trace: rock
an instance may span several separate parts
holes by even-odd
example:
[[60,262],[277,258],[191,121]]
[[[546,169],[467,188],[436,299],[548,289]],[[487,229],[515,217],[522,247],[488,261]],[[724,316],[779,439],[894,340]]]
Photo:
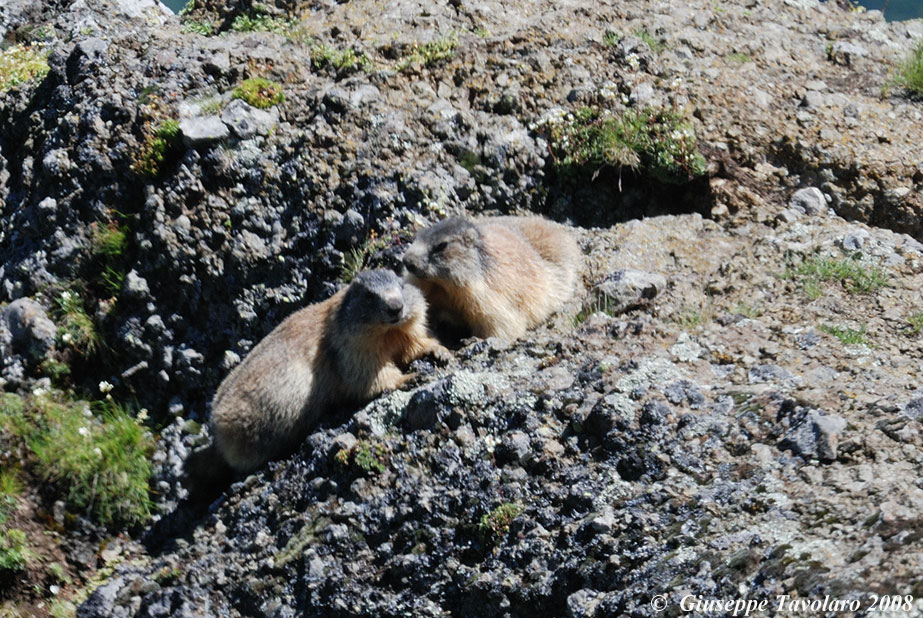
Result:
[[810,216],[820,215],[826,213],[827,203],[822,191],[814,187],[797,190],[789,202],[790,207],[797,212]]
[[54,347],[57,329],[53,322],[49,319],[42,306],[29,298],[22,298],[12,302],[0,312],[0,317],[11,336],[11,342],[13,349],[35,361],[42,359],[48,351]]
[[[239,139],[247,139],[259,135],[267,135],[278,122],[278,111],[274,106],[268,110],[264,110],[253,107],[241,99],[233,99],[221,112],[220,119]],[[224,139],[222,136],[214,139]]]
[[138,274],[136,270],[133,269],[127,273],[123,282],[122,293],[127,298],[142,300],[147,299],[150,295],[150,289],[146,280]]
[[179,126],[184,145],[190,148],[196,148],[210,145],[216,142],[226,140],[230,134],[227,126],[219,117],[213,116],[187,118],[181,121]]
[[804,417],[779,443],[779,448],[791,450],[793,454],[805,457],[816,457],[823,461],[832,461],[836,459],[840,435],[847,426],[847,421],[837,414],[826,414],[812,409]]
[[596,591],[591,589],[582,589],[573,593],[567,597],[567,614],[568,618],[590,618],[595,615],[596,608],[598,604],[597,598],[600,594]]
[[628,269],[624,269],[612,273],[593,288],[597,299],[597,306],[602,307],[615,314],[622,313],[630,309],[642,306],[648,303],[666,288],[666,278],[658,274]]

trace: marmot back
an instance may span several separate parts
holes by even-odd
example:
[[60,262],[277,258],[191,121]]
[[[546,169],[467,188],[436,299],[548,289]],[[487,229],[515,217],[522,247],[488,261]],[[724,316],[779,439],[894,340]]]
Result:
[[328,299],[296,311],[265,337],[225,379],[218,389],[212,404],[211,421],[216,447],[228,464],[237,471],[251,471],[269,460],[293,451],[323,414],[338,405],[363,403],[388,389],[396,389],[410,379],[399,367],[428,352],[445,350],[429,335],[426,325],[426,303],[420,291],[387,269],[361,272],[351,284]]
[[528,329],[540,324],[562,307],[573,294],[582,254],[572,234],[563,226],[539,217],[493,217],[473,221],[452,217],[420,232],[404,255],[403,261],[410,274],[410,280],[420,286],[432,307],[458,317],[479,337],[496,336],[509,339],[519,338]]

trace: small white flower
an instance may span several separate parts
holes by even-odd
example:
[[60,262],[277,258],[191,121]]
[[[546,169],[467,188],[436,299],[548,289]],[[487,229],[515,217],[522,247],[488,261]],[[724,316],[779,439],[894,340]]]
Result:
[[98,386],[99,390],[102,394],[109,393],[114,387],[112,384],[105,380],[100,381]]
[[93,452],[96,456],[100,457],[102,456],[102,452],[100,448],[99,447],[95,447]]
[[62,342],[66,344],[70,344],[72,342],[73,338],[71,334],[69,333],[64,333],[62,336]]
[[78,433],[82,436],[86,437],[89,436],[90,432],[89,428],[85,426],[81,426],[78,430]]
[[139,412],[138,411],[137,419],[140,423],[148,419],[148,410],[145,408],[141,408]]

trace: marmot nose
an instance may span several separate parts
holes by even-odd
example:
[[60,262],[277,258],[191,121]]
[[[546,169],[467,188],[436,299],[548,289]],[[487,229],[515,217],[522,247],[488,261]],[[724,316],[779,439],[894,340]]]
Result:
[[403,299],[399,297],[394,297],[386,299],[386,310],[389,317],[397,318],[401,315],[404,306]]

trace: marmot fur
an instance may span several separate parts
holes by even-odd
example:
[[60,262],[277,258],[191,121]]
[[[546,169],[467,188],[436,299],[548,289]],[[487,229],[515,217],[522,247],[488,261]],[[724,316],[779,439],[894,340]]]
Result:
[[582,255],[574,237],[565,227],[540,217],[509,217],[486,217],[475,221],[452,217],[419,232],[403,258],[411,282],[419,286],[432,309],[461,319],[474,335],[483,338],[494,336],[511,340],[522,336],[528,329],[538,325],[563,306],[573,294]]
[[445,353],[445,349],[428,333],[426,323],[426,303],[420,291],[387,269],[361,272],[350,285],[326,300],[306,307],[292,314],[255,346],[241,363],[223,380],[212,403],[211,424],[217,449],[231,467],[240,472],[252,471],[267,461],[293,451],[320,417],[333,406],[366,402],[385,390],[398,388],[413,376],[402,373],[400,367],[428,352]]

